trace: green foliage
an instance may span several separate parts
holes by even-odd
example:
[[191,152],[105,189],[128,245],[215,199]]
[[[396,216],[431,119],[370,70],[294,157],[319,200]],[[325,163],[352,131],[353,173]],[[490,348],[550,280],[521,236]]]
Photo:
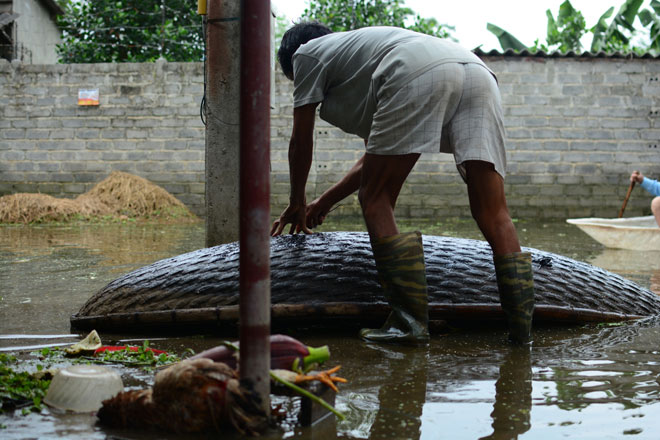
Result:
[[660,55],[660,2],[656,0],[651,0],[650,5],[651,9],[645,9],[639,12],[638,16],[643,26],[648,27],[650,40],[649,51],[654,55]]
[[120,364],[132,366],[151,367],[155,367],[167,365],[177,362],[181,360],[178,356],[162,353],[158,355],[149,349],[149,341],[145,340],[142,346],[138,347],[138,351],[133,351],[128,349],[113,351],[106,351],[101,353],[94,358],[86,358],[96,363],[103,363]]
[[586,32],[586,22],[581,12],[574,9],[569,0],[566,0],[560,7],[556,21],[549,9],[546,12],[548,20],[547,33],[547,44],[550,46],[558,46],[555,48],[561,52],[575,51],[579,52],[582,48],[580,40]]
[[512,49],[516,51],[527,49],[527,46],[525,45],[507,31],[491,23],[487,23],[487,29],[497,37],[503,50]]
[[278,48],[283,35],[291,24],[287,18],[280,15],[276,16],[273,24],[274,28],[274,35],[275,43],[273,47]]
[[633,49],[630,44],[631,35],[636,31],[633,24],[643,0],[626,0],[609,24],[605,21],[611,16],[615,8],[609,8],[599,19],[597,23],[591,30],[594,35],[591,48],[592,53],[600,51],[611,52],[619,51],[624,52],[629,52]]
[[336,32],[351,30],[371,26],[394,26],[408,29],[442,38],[451,38],[451,32],[455,28],[439,23],[434,18],[422,18],[411,9],[404,6],[404,0],[309,0],[309,6],[305,10],[301,18],[307,20],[316,20],[326,25]]
[[[577,51],[582,50],[581,38],[588,33],[594,34],[590,51],[595,52],[604,51],[609,53],[614,52],[634,52],[640,54],[648,52],[657,54],[660,49],[660,2],[656,0],[651,0],[651,10],[638,11],[644,0],[625,0],[615,16],[613,6],[602,14],[597,23],[591,28],[587,28],[583,15],[571,5],[570,0],[561,4],[556,20],[550,9],[546,11],[548,22],[546,44],[536,41],[529,49],[533,51],[540,50],[547,51],[556,50],[560,52]],[[498,37],[503,50],[511,48],[517,51],[528,48],[507,32],[493,25],[488,24],[488,29]],[[650,27],[651,40],[650,45],[638,44],[633,44],[632,39],[639,31],[634,27],[635,17],[639,17],[642,25]]]
[[13,356],[0,353],[0,413],[7,411],[12,411],[18,408],[23,408],[23,414],[28,413],[31,411],[39,412],[42,408],[42,401],[50,384],[50,380],[36,379],[27,372],[17,372],[12,369],[10,365],[17,364],[17,359]]
[[141,367],[146,370],[156,367],[172,364],[181,360],[179,356],[165,353],[157,354],[150,350],[149,341],[145,340],[142,345],[137,347],[137,352],[127,348],[113,351],[105,351],[93,356],[84,356],[76,358],[65,358],[63,350],[56,348],[44,348],[38,353],[42,358],[52,362],[60,362],[66,360],[74,364],[84,363],[109,364],[119,364],[136,367]]
[[417,14],[412,25],[407,28],[409,29],[418,32],[442,38],[446,38],[457,41],[450,33],[455,30],[455,28],[446,24],[442,24],[433,18],[424,18]]
[[61,63],[135,62],[145,62],[154,61],[161,57],[169,61],[202,61],[204,48],[200,17],[196,14],[196,2],[185,0],[67,0],[63,7],[66,13],[58,18],[58,23],[63,33],[63,43],[58,45],[57,52]]

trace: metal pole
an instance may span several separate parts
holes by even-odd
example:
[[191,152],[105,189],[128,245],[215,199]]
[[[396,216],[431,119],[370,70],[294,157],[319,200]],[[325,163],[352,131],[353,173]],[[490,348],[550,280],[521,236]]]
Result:
[[243,0],[241,16],[240,169],[240,324],[240,379],[248,379],[262,398],[263,409],[270,414],[270,382],[269,378],[270,358],[270,204],[269,196],[270,134],[270,2],[262,0]]

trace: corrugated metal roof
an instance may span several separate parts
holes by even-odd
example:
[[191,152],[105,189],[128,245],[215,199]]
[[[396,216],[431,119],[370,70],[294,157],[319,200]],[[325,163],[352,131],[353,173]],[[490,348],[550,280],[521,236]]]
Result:
[[517,52],[512,49],[507,49],[504,53],[494,49],[487,52],[477,48],[472,51],[479,56],[492,56],[515,57],[527,57],[550,58],[602,58],[625,59],[660,59],[660,55],[655,55],[648,53],[641,55],[632,52],[628,53],[617,52],[611,53],[601,51],[596,53],[587,51],[579,53],[571,51],[565,53],[556,51],[547,53],[543,51],[537,51],[533,52],[527,49]]

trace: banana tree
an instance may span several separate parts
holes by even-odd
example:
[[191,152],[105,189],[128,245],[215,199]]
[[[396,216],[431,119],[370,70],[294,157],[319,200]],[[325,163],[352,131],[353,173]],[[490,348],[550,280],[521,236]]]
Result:
[[550,46],[558,45],[557,50],[561,52],[575,51],[579,51],[583,48],[580,40],[586,32],[586,22],[582,13],[574,8],[569,0],[565,0],[560,6],[556,21],[550,9],[546,10],[547,22],[547,44]]
[[638,15],[644,27],[649,27],[650,35],[650,42],[649,51],[655,55],[660,55],[660,2],[656,0],[651,0],[650,6],[652,10],[646,9],[640,11]]
[[609,24],[605,21],[610,18],[614,11],[613,7],[609,8],[599,19],[597,23],[591,30],[594,36],[592,42],[591,51],[594,52],[604,51],[608,52],[617,51],[625,51],[630,50],[630,37],[623,32],[628,30],[631,34],[635,31],[633,23],[644,0],[626,0]]
[[[548,20],[547,29],[547,43],[549,46],[558,45],[557,50],[564,52],[571,50],[579,51],[581,48],[580,38],[586,33],[586,23],[581,12],[575,9],[570,2],[570,0],[566,0],[561,4],[556,20],[550,9],[545,12]],[[503,50],[512,49],[518,51],[529,48],[507,31],[493,24],[487,23],[487,29],[497,37]],[[537,42],[534,46],[528,49],[533,51],[539,49],[548,50],[547,46]]]
[[497,37],[503,50],[512,49],[516,51],[521,51],[529,48],[507,31],[491,23],[487,23],[487,29]]
[[[650,25],[651,39],[650,49],[660,54],[660,0],[651,0],[651,10],[638,11],[645,0],[626,0],[615,15],[613,6],[608,9],[591,29],[587,29],[582,13],[574,8],[568,0],[561,4],[556,20],[550,10],[545,11],[548,19],[547,34],[547,45],[537,43],[528,49],[533,51],[538,49],[549,50],[548,46],[558,45],[557,50],[564,52],[571,50],[578,51],[582,48],[580,40],[585,33],[590,32],[594,35],[590,51],[595,52],[603,51],[607,52],[624,51],[646,52],[648,47],[631,47],[631,37],[635,33],[634,22],[637,15],[645,27]],[[498,37],[503,50],[512,49],[519,51],[528,48],[507,31],[489,23],[486,28]]]

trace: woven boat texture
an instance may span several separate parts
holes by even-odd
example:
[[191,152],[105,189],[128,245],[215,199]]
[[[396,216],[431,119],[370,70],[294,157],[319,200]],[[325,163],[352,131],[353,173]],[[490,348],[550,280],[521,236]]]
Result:
[[[271,239],[271,300],[277,317],[306,313],[314,315],[307,318],[322,322],[349,310],[349,315],[369,315],[370,310],[379,316],[387,312],[386,303],[379,286],[368,235],[354,232],[336,232],[307,235],[287,235]],[[205,311],[216,310],[214,319],[235,318],[236,314],[225,312],[237,309],[239,290],[239,248],[237,242],[203,249],[153,263],[116,279],[91,297],[71,319],[75,327],[93,317],[96,324],[105,317],[159,313],[158,322],[170,319],[163,312]],[[555,254],[525,247],[524,250],[532,253],[537,311],[547,320],[552,320],[552,316],[572,317],[573,321],[613,320],[660,314],[660,296],[620,276],[588,264]],[[436,236],[423,236],[431,319],[450,319],[453,315],[467,321],[501,314],[490,247],[485,241]],[[171,319],[176,320],[176,313],[170,313]]]

